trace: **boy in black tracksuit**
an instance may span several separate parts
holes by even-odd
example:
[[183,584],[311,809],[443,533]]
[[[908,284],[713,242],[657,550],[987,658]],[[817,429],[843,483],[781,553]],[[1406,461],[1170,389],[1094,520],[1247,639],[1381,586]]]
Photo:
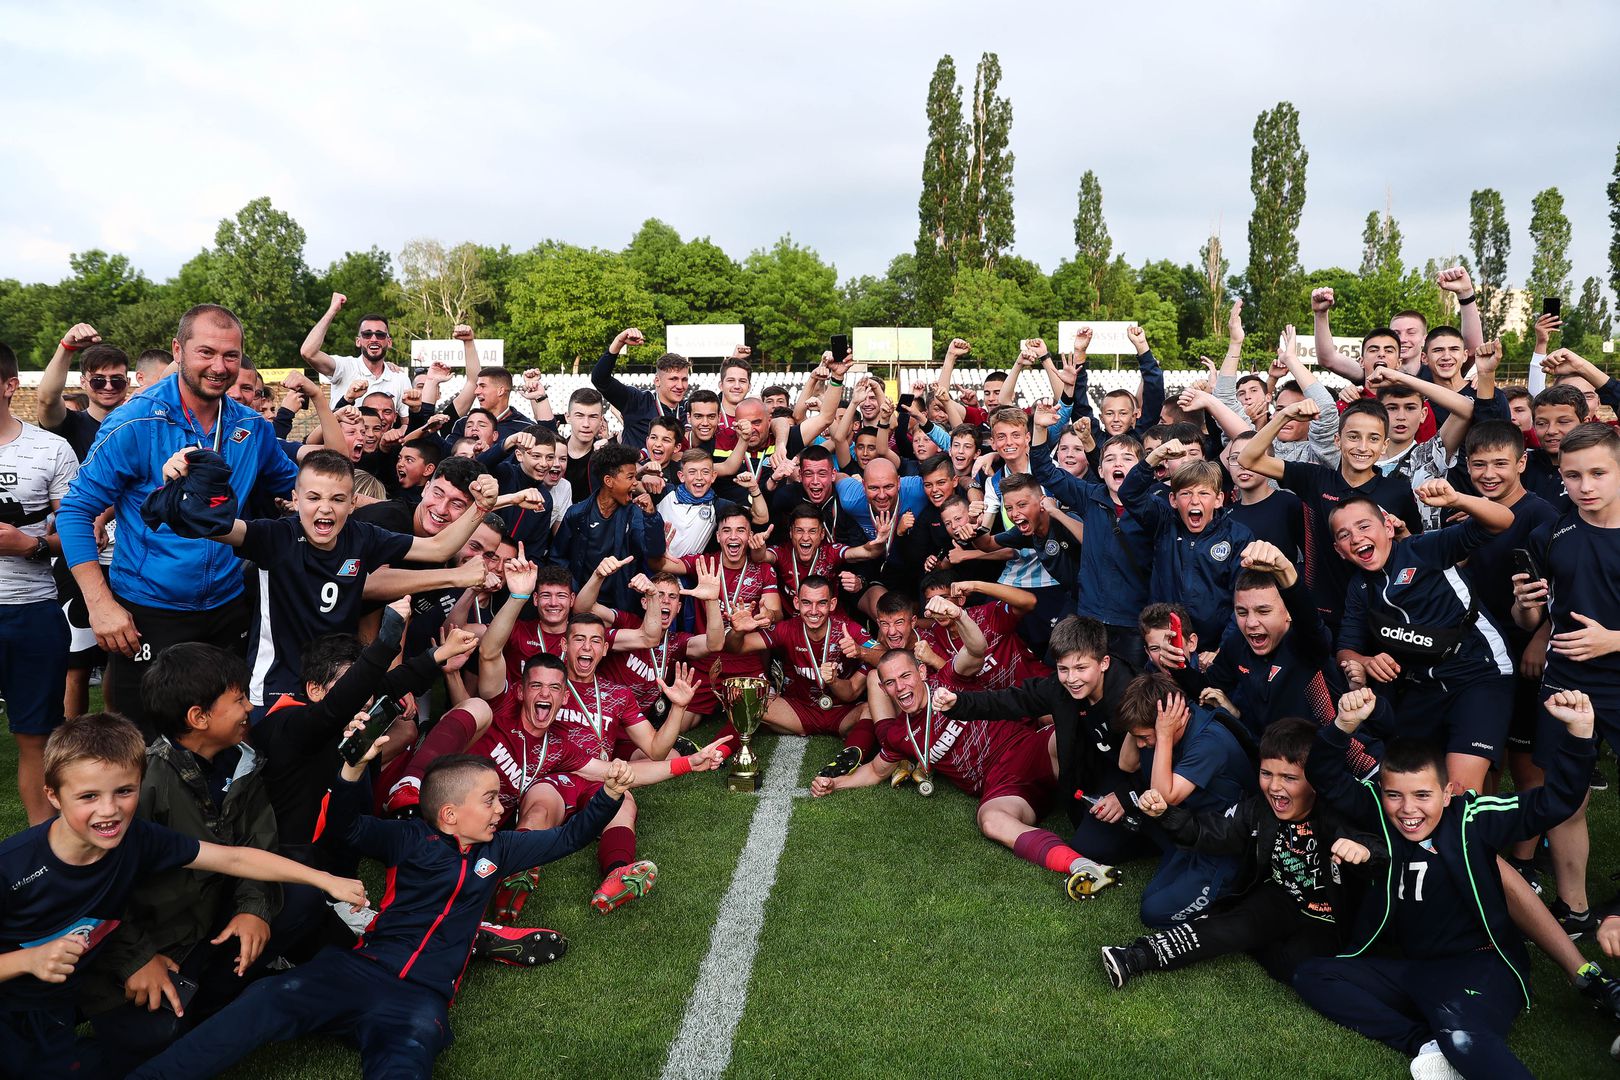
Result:
[[1135,974],[1176,969],[1237,951],[1248,951],[1273,978],[1288,984],[1302,959],[1333,954],[1346,943],[1351,903],[1344,880],[1344,866],[1361,877],[1388,859],[1380,837],[1353,827],[1332,806],[1318,800],[1303,772],[1318,725],[1307,719],[1287,718],[1272,723],[1259,742],[1261,795],[1247,797],[1228,813],[1195,813],[1182,806],[1169,806],[1159,792],[1150,790],[1141,797],[1141,810],[1160,824],[1177,844],[1208,854],[1245,856],[1245,865],[1237,896],[1206,914],[1123,947],[1102,949],[1104,968],[1116,990]]
[[263,773],[278,828],[280,853],[308,865],[334,872],[341,866],[351,875],[357,871],[358,858],[327,825],[333,774],[343,765],[337,750],[343,731],[357,711],[364,711],[374,697],[394,699],[427,691],[441,677],[441,666],[476,650],[479,639],[466,629],[449,630],[444,643],[390,669],[399,649],[398,637],[380,636],[362,650],[350,636],[332,635],[309,644],[304,653],[305,701],[286,694],[272,704],[253,733],[254,746],[269,760]]
[[359,815],[366,802],[363,779],[367,763],[385,740],[379,740],[358,766],[345,766],[334,788],[332,827],[357,849],[389,866],[392,897],[355,950],[328,948],[307,964],[254,984],[232,1004],[132,1075],[145,1078],[212,1077],[265,1043],[315,1032],[344,1035],[357,1044],[366,1076],[430,1076],[436,1055],[452,1041],[447,1010],[465,970],[481,915],[502,878],[515,869],[552,862],[590,843],[617,811],[634,777],[628,762],[612,761],[604,787],[564,826],[548,830],[497,831],[504,809],[499,800],[500,775],[490,760],[461,754],[435,761],[423,778],[421,807],[428,820],[385,821]]
[[[1054,627],[1049,651],[1058,673],[1027,680],[1007,690],[962,692],[936,691],[936,699],[958,720],[1013,720],[1051,716],[1054,724],[1058,765],[1056,799],[1067,810],[1075,830],[1071,846],[1108,865],[1155,851],[1153,844],[1121,823],[1132,806],[1133,777],[1119,768],[1119,739],[1109,724],[1121,696],[1136,673],[1107,651],[1108,628],[1095,619],[1069,615]],[[1090,795],[1096,802],[1082,801],[1081,794]]]
[[[1531,1077],[1507,1046],[1506,1036],[1521,1007],[1528,1006],[1528,954],[1510,916],[1497,866],[1497,852],[1569,818],[1584,798],[1594,756],[1594,713],[1586,694],[1562,690],[1546,702],[1546,709],[1566,727],[1546,770],[1546,785],[1510,796],[1448,795],[1444,756],[1434,746],[1398,739],[1388,747],[1377,782],[1354,783],[1344,766],[1343,751],[1349,736],[1372,711],[1373,692],[1364,688],[1344,695],[1336,724],[1321,728],[1306,771],[1318,793],[1359,824],[1384,830],[1391,856],[1383,890],[1372,889],[1361,913],[1356,947],[1339,957],[1304,961],[1296,972],[1293,985],[1302,998],[1324,1016],[1413,1057],[1413,1075],[1448,1075],[1422,1059],[1438,1052],[1464,1077]],[[1399,949],[1397,957],[1364,955],[1387,931]]]

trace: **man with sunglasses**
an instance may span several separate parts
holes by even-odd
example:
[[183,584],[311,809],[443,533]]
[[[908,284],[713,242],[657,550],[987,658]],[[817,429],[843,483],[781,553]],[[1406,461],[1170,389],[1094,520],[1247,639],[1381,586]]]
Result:
[[332,322],[347,301],[345,294],[334,293],[328,308],[308,334],[300,350],[303,357],[322,376],[331,380],[331,403],[334,410],[354,381],[366,379],[370,393],[384,392],[393,397],[396,409],[403,408],[403,395],[414,386],[409,372],[385,360],[392,343],[387,319],[380,315],[368,314],[361,317],[355,343],[360,355],[351,357],[334,357],[323,351],[322,347]]
[[[86,457],[103,419],[126,400],[129,384],[128,359],[123,350],[103,342],[97,331],[88,324],[80,322],[67,331],[42,376],[37,391],[37,414],[40,427],[67,440],[80,462]],[[88,398],[87,408],[79,412],[67,409],[62,400],[69,369],[76,355],[78,359],[81,386]]]

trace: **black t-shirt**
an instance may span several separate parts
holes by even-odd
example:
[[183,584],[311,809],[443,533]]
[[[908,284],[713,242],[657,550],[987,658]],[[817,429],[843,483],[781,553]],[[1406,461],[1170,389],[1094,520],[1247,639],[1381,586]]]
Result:
[[1490,941],[1467,882],[1452,881],[1445,863],[1433,849],[1434,837],[1418,843],[1394,835],[1392,857],[1396,886],[1392,917],[1395,939],[1403,955],[1416,960],[1455,956],[1490,947]]
[[[1554,635],[1580,630],[1583,625],[1572,617],[1578,613],[1609,629],[1620,629],[1620,529],[1603,528],[1584,521],[1575,510],[1534,531],[1531,548],[1541,570],[1548,576],[1551,589],[1547,610]],[[1543,684],[1562,689],[1576,689],[1594,695],[1601,716],[1620,693],[1620,653],[1610,653],[1580,662],[1548,651]]]
[[359,620],[366,608],[363,595],[367,576],[379,567],[403,562],[415,538],[355,518],[346,522],[330,550],[323,550],[308,542],[298,517],[246,522],[247,534],[238,553],[256,564],[260,576],[255,630],[249,636],[250,699],[256,704],[272,704],[278,695],[302,692],[302,647],[325,634],[356,632]]
[[102,423],[85,411],[77,411],[69,409],[65,413],[62,423],[54,428],[44,429],[66,440],[81,463],[85,460]]
[[[54,818],[0,841],[0,954],[42,944],[70,934],[82,934],[92,948],[116,928],[136,884],[145,877],[192,863],[199,854],[199,840],[140,818],[131,819],[121,842],[95,862],[81,867],[64,863],[51,851],[49,837]],[[88,968],[93,953],[87,951],[65,983],[47,984],[31,974],[0,982],[0,1011],[56,1007],[72,1001],[79,975]]]
[[1297,568],[1301,566],[1306,549],[1304,511],[1299,497],[1289,490],[1276,489],[1266,498],[1256,503],[1246,504],[1236,501],[1230,503],[1230,516],[1247,527],[1256,538],[1274,544]]
[[1271,853],[1270,878],[1291,896],[1303,914],[1327,922],[1333,922],[1335,916],[1325,879],[1329,871],[1329,854],[1322,850],[1308,820],[1285,823],[1278,829]]
[[1463,567],[1473,593],[1483,607],[1494,616],[1514,650],[1512,660],[1517,664],[1532,635],[1516,626],[1510,614],[1513,602],[1512,575],[1516,572],[1511,553],[1516,548],[1530,549],[1532,533],[1555,520],[1559,514],[1549,502],[1532,492],[1527,492],[1510,508],[1515,518],[1511,527],[1504,532],[1492,536],[1470,553]]
[[[570,485],[572,500],[576,502],[585,499],[591,491],[589,480],[589,465],[591,452],[579,457],[568,456],[563,475]],[[565,445],[559,448],[564,454],[568,453]]]
[[356,509],[349,520],[369,523],[389,531],[409,536],[414,535],[414,511],[421,498],[419,489],[413,500],[402,497],[375,503]]

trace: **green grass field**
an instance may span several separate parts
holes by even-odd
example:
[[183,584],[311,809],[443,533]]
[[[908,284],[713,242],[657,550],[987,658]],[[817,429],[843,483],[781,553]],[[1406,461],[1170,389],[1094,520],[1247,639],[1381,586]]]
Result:
[[[1064,898],[1061,880],[981,838],[973,827],[973,801],[948,788],[931,799],[885,788],[796,801],[731,1059],[729,1076],[1057,1076],[1119,1077],[1276,1075],[1326,1078],[1407,1075],[1399,1056],[1323,1021],[1240,957],[1109,989],[1097,959],[1100,945],[1127,942],[1141,932],[1135,906],[1152,864],[1131,865],[1124,886],[1082,905]],[[568,935],[572,949],[560,963],[530,971],[474,963],[452,1014],[457,1042],[438,1061],[442,1077],[615,1075],[640,1078],[661,1073],[749,827],[755,799],[727,793],[717,776],[699,775],[642,791],[641,854],[657,860],[662,874],[652,895],[604,917],[587,906],[598,875],[590,851],[547,868],[537,897],[544,923]],[[1601,1017],[1538,955],[1536,1008],[1515,1029],[1513,1047],[1539,1077],[1593,1077],[1614,1071],[1606,1050],[1618,1027]],[[358,1056],[334,1039],[308,1039],[261,1050],[230,1075],[245,1078],[323,1078],[358,1074]],[[1616,794],[1594,796],[1593,895],[1606,898],[1620,855],[1614,838]],[[801,784],[837,749],[831,739],[810,745]],[[7,834],[23,824],[9,788],[0,813]],[[2,740],[0,765],[14,769],[14,743]],[[773,739],[760,737],[767,761]]]

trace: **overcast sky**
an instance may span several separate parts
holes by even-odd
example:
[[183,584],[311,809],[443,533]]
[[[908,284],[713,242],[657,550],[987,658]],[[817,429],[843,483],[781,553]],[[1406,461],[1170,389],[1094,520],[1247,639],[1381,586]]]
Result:
[[212,240],[218,220],[264,193],[305,227],[312,267],[374,243],[392,252],[417,235],[527,248],[543,238],[620,249],[646,217],[661,217],[687,237],[707,235],[738,259],[789,231],[837,266],[841,278],[877,272],[914,242],[927,84],[939,56],[953,54],[967,95],[980,52],[998,51],[1014,113],[1016,251],[1050,270],[1070,254],[1078,177],[1089,167],[1099,175],[1116,254],[1188,262],[1217,225],[1235,270],[1244,266],[1251,130],[1258,112],[1286,99],[1299,107],[1309,166],[1300,255],[1306,266],[1358,266],[1364,216],[1391,197],[1408,264],[1468,249],[1467,204],[1472,188],[1500,189],[1514,234],[1509,279],[1521,283],[1528,269],[1530,198],[1544,186],[1562,190],[1573,231],[1574,288],[1589,274],[1606,279],[1610,231],[1606,194],[1620,135],[1620,4],[1540,0],[1539,4],[1372,2],[1325,4],[1199,2],[1004,4],[895,0],[805,5],[709,4],[282,3],[263,5],[154,2],[56,5],[0,0],[5,106],[0,124],[0,277],[54,281],[68,274],[68,253],[95,247],[123,253],[160,280]]

